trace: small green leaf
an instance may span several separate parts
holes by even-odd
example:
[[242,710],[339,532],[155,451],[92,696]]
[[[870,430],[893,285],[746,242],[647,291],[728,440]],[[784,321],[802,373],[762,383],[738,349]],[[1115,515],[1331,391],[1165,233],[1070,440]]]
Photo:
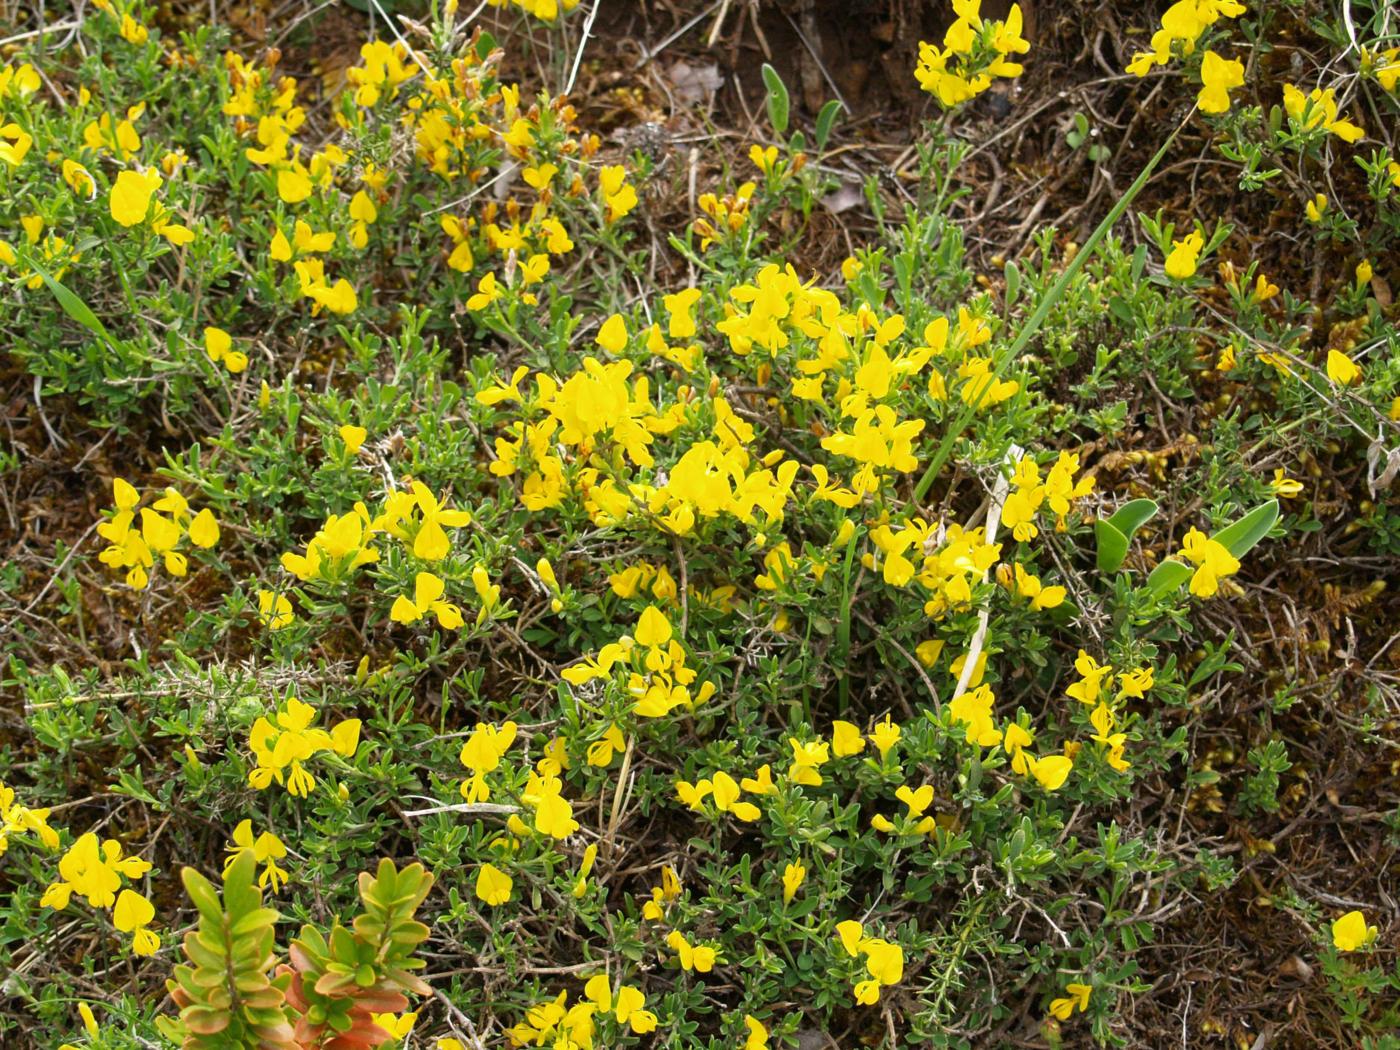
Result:
[[1014,305],[1019,296],[1021,277],[1019,269],[1014,262],[1008,261],[1004,269],[1005,287],[1004,299],[1008,310]]
[[762,76],[767,89],[766,106],[771,125],[779,136],[785,134],[789,123],[790,101],[787,89],[777,71],[769,63],[764,63],[761,69]]
[[814,133],[817,152],[824,151],[837,118],[842,107],[842,103],[837,100],[829,100],[821,109],[816,120]]

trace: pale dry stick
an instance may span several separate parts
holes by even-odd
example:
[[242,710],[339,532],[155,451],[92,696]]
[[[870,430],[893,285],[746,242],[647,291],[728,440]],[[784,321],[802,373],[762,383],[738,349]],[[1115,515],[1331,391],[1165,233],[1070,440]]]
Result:
[[511,804],[481,803],[461,803],[457,804],[448,804],[411,811],[405,811],[401,814],[405,817],[415,817],[449,812],[473,815],[507,815],[519,812],[519,807]]
[[719,12],[715,19],[705,45],[707,48],[711,48],[715,45],[728,12],[731,0],[721,0]]
[[2,47],[36,37],[80,27],[82,22],[62,22],[49,26],[44,26],[37,29],[14,35],[0,40],[0,47]]
[[435,988],[434,993],[435,997],[439,999],[454,1017],[464,1025],[471,1041],[478,1050],[485,1050],[485,1044],[477,1032],[474,1024],[466,1014],[450,1000],[440,988]]
[[373,7],[385,21],[396,39],[405,49],[423,73],[425,78],[432,79],[432,73],[417,52],[408,43],[393,20],[388,15],[380,4],[380,0],[371,0]]
[[623,797],[624,787],[628,784],[635,744],[635,736],[629,736],[627,746],[619,772],[617,783],[615,788],[605,841],[610,854],[621,811],[623,806]]
[[[984,645],[989,624],[990,608],[984,607],[979,614],[978,624],[970,644],[958,682],[950,702],[956,702],[966,691]],[[1005,500],[1009,492],[1010,478],[1006,473],[1001,472],[993,489],[991,506],[988,512],[985,539],[987,545],[994,544]],[[1023,449],[1013,443],[1007,451],[1004,463],[1012,464],[1023,455]],[[985,570],[981,580],[987,579]]]
[[601,0],[596,0],[585,21],[578,49],[575,55],[570,75],[562,93],[565,97],[572,92],[588,42],[591,36],[593,26],[601,4]]
[[717,0],[706,9],[693,17],[654,47],[642,49],[641,56],[632,67],[634,71],[639,69],[657,57],[671,44],[708,16],[723,4],[727,4],[728,0]]

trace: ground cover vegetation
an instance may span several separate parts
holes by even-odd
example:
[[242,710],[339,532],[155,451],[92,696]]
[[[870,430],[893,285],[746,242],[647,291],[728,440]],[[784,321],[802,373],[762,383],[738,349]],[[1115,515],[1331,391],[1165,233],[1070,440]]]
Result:
[[[1400,340],[1391,290],[1400,256],[1400,18],[1389,4],[1188,0],[1090,20],[1088,5],[941,3],[822,16],[817,4],[609,5],[533,0],[184,10],[129,0],[11,14],[0,55],[0,374],[7,409],[1,444],[0,1041],[77,1050],[556,1047],[1400,1046],[1395,854],[1400,838],[1400,624],[1392,591],[1400,554]],[[833,73],[842,17],[868,18],[881,67],[852,55]]]

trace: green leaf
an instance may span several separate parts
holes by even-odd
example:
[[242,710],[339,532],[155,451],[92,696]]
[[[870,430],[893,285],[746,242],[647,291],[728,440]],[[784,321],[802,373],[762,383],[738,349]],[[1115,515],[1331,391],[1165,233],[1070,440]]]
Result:
[[117,341],[112,338],[96,315],[81,298],[52,276],[36,261],[29,257],[28,265],[35,270],[52,293],[65,313],[73,320],[89,330],[92,334],[110,344],[117,345]]
[[195,905],[202,918],[212,923],[221,923],[223,911],[218,895],[212,884],[201,874],[193,868],[185,867],[180,874],[187,893]]
[[1158,512],[1158,504],[1150,499],[1142,498],[1127,502],[1108,519],[1095,521],[1095,533],[1097,541],[1097,566],[1101,572],[1109,573],[1116,572],[1124,560],[1131,540],[1138,528]]
[[1277,500],[1270,500],[1254,509],[1212,537],[1226,547],[1235,558],[1241,558],[1267,535],[1279,518],[1279,505]]
[[842,103],[834,99],[828,101],[821,109],[816,120],[814,134],[816,148],[818,152],[824,151],[834,125],[842,107]]
[[224,903],[227,914],[236,923],[245,915],[258,909],[261,904],[261,893],[254,884],[254,877],[256,870],[256,861],[252,850],[242,850],[224,874]]
[[777,71],[769,63],[764,63],[761,69],[762,76],[767,89],[766,105],[770,122],[776,133],[781,136],[786,133],[789,122],[790,103],[788,91]]
[[1014,305],[1019,296],[1021,280],[1020,270],[1014,262],[1008,261],[1004,269],[1005,287],[1004,299],[1008,310]]
[[1119,532],[1131,539],[1136,530],[1157,514],[1159,507],[1155,500],[1147,498],[1139,498],[1124,504],[1107,521]]
[[1126,557],[1130,540],[1108,520],[1097,520],[1094,524],[1097,549],[1096,565],[1101,573],[1115,573]]

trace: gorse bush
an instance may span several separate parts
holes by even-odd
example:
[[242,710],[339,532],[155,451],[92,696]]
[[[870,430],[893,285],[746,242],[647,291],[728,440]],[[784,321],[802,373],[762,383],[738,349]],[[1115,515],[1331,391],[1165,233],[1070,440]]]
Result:
[[[23,699],[23,732],[0,748],[2,1021],[21,1043],[121,1050],[172,1041],[193,1048],[806,1046],[814,1034],[892,1046],[1125,1045],[1127,1005],[1153,982],[1141,959],[1177,900],[1229,885],[1239,864],[1232,850],[1167,848],[1165,783],[1209,790],[1219,778],[1192,748],[1198,698],[1241,667],[1198,623],[1278,562],[1278,539],[1319,529],[1308,468],[1325,446],[1396,444],[1400,347],[1383,281],[1400,229],[1400,166],[1327,87],[1288,84],[1279,99],[1246,103],[1248,55],[1267,56],[1273,5],[1185,0],[1170,7],[1129,72],[1181,71],[1190,87],[1168,83],[1251,193],[1295,192],[1303,237],[1355,256],[1332,289],[1283,289],[1215,217],[1132,211],[1171,138],[1082,245],[1045,228],[990,275],[969,260],[968,152],[948,118],[1036,59],[1017,5],[1000,21],[955,0],[942,44],[922,44],[913,77],[945,113],[922,130],[905,210],[895,215],[871,188],[877,232],[828,275],[794,261],[833,175],[822,159],[842,132],[837,104],[797,131],[782,78],[765,69],[767,137],[689,200],[681,173],[604,143],[566,100],[504,81],[502,45],[448,4],[364,46],[343,90],[323,96],[279,71],[276,50],[240,57],[214,26],[174,38],[147,24],[153,11],[112,1],[85,16],[67,49],[14,53],[0,73],[0,255],[6,347],[49,421],[62,412],[110,433],[92,537],[54,557],[55,623],[82,645],[45,662],[43,629],[23,620],[8,639],[8,688]],[[1358,1042],[1394,1047],[1396,972],[1365,962],[1378,939],[1366,916],[1321,898],[1295,902],[1318,939],[1331,1001]],[[1214,399],[1214,428],[1145,453],[1131,444],[1148,382],[1166,399]],[[1346,57],[1368,111],[1396,117],[1396,58],[1377,12]],[[1238,814],[1267,808],[1291,762],[1283,743],[1256,750]],[[1390,471],[1358,529],[1378,555],[1400,550]],[[78,579],[92,565],[121,638],[100,661]],[[1327,160],[1360,169],[1346,214],[1314,178]],[[660,230],[649,220],[658,199],[695,201],[688,223]],[[570,4],[516,4],[547,25],[584,16]]]

